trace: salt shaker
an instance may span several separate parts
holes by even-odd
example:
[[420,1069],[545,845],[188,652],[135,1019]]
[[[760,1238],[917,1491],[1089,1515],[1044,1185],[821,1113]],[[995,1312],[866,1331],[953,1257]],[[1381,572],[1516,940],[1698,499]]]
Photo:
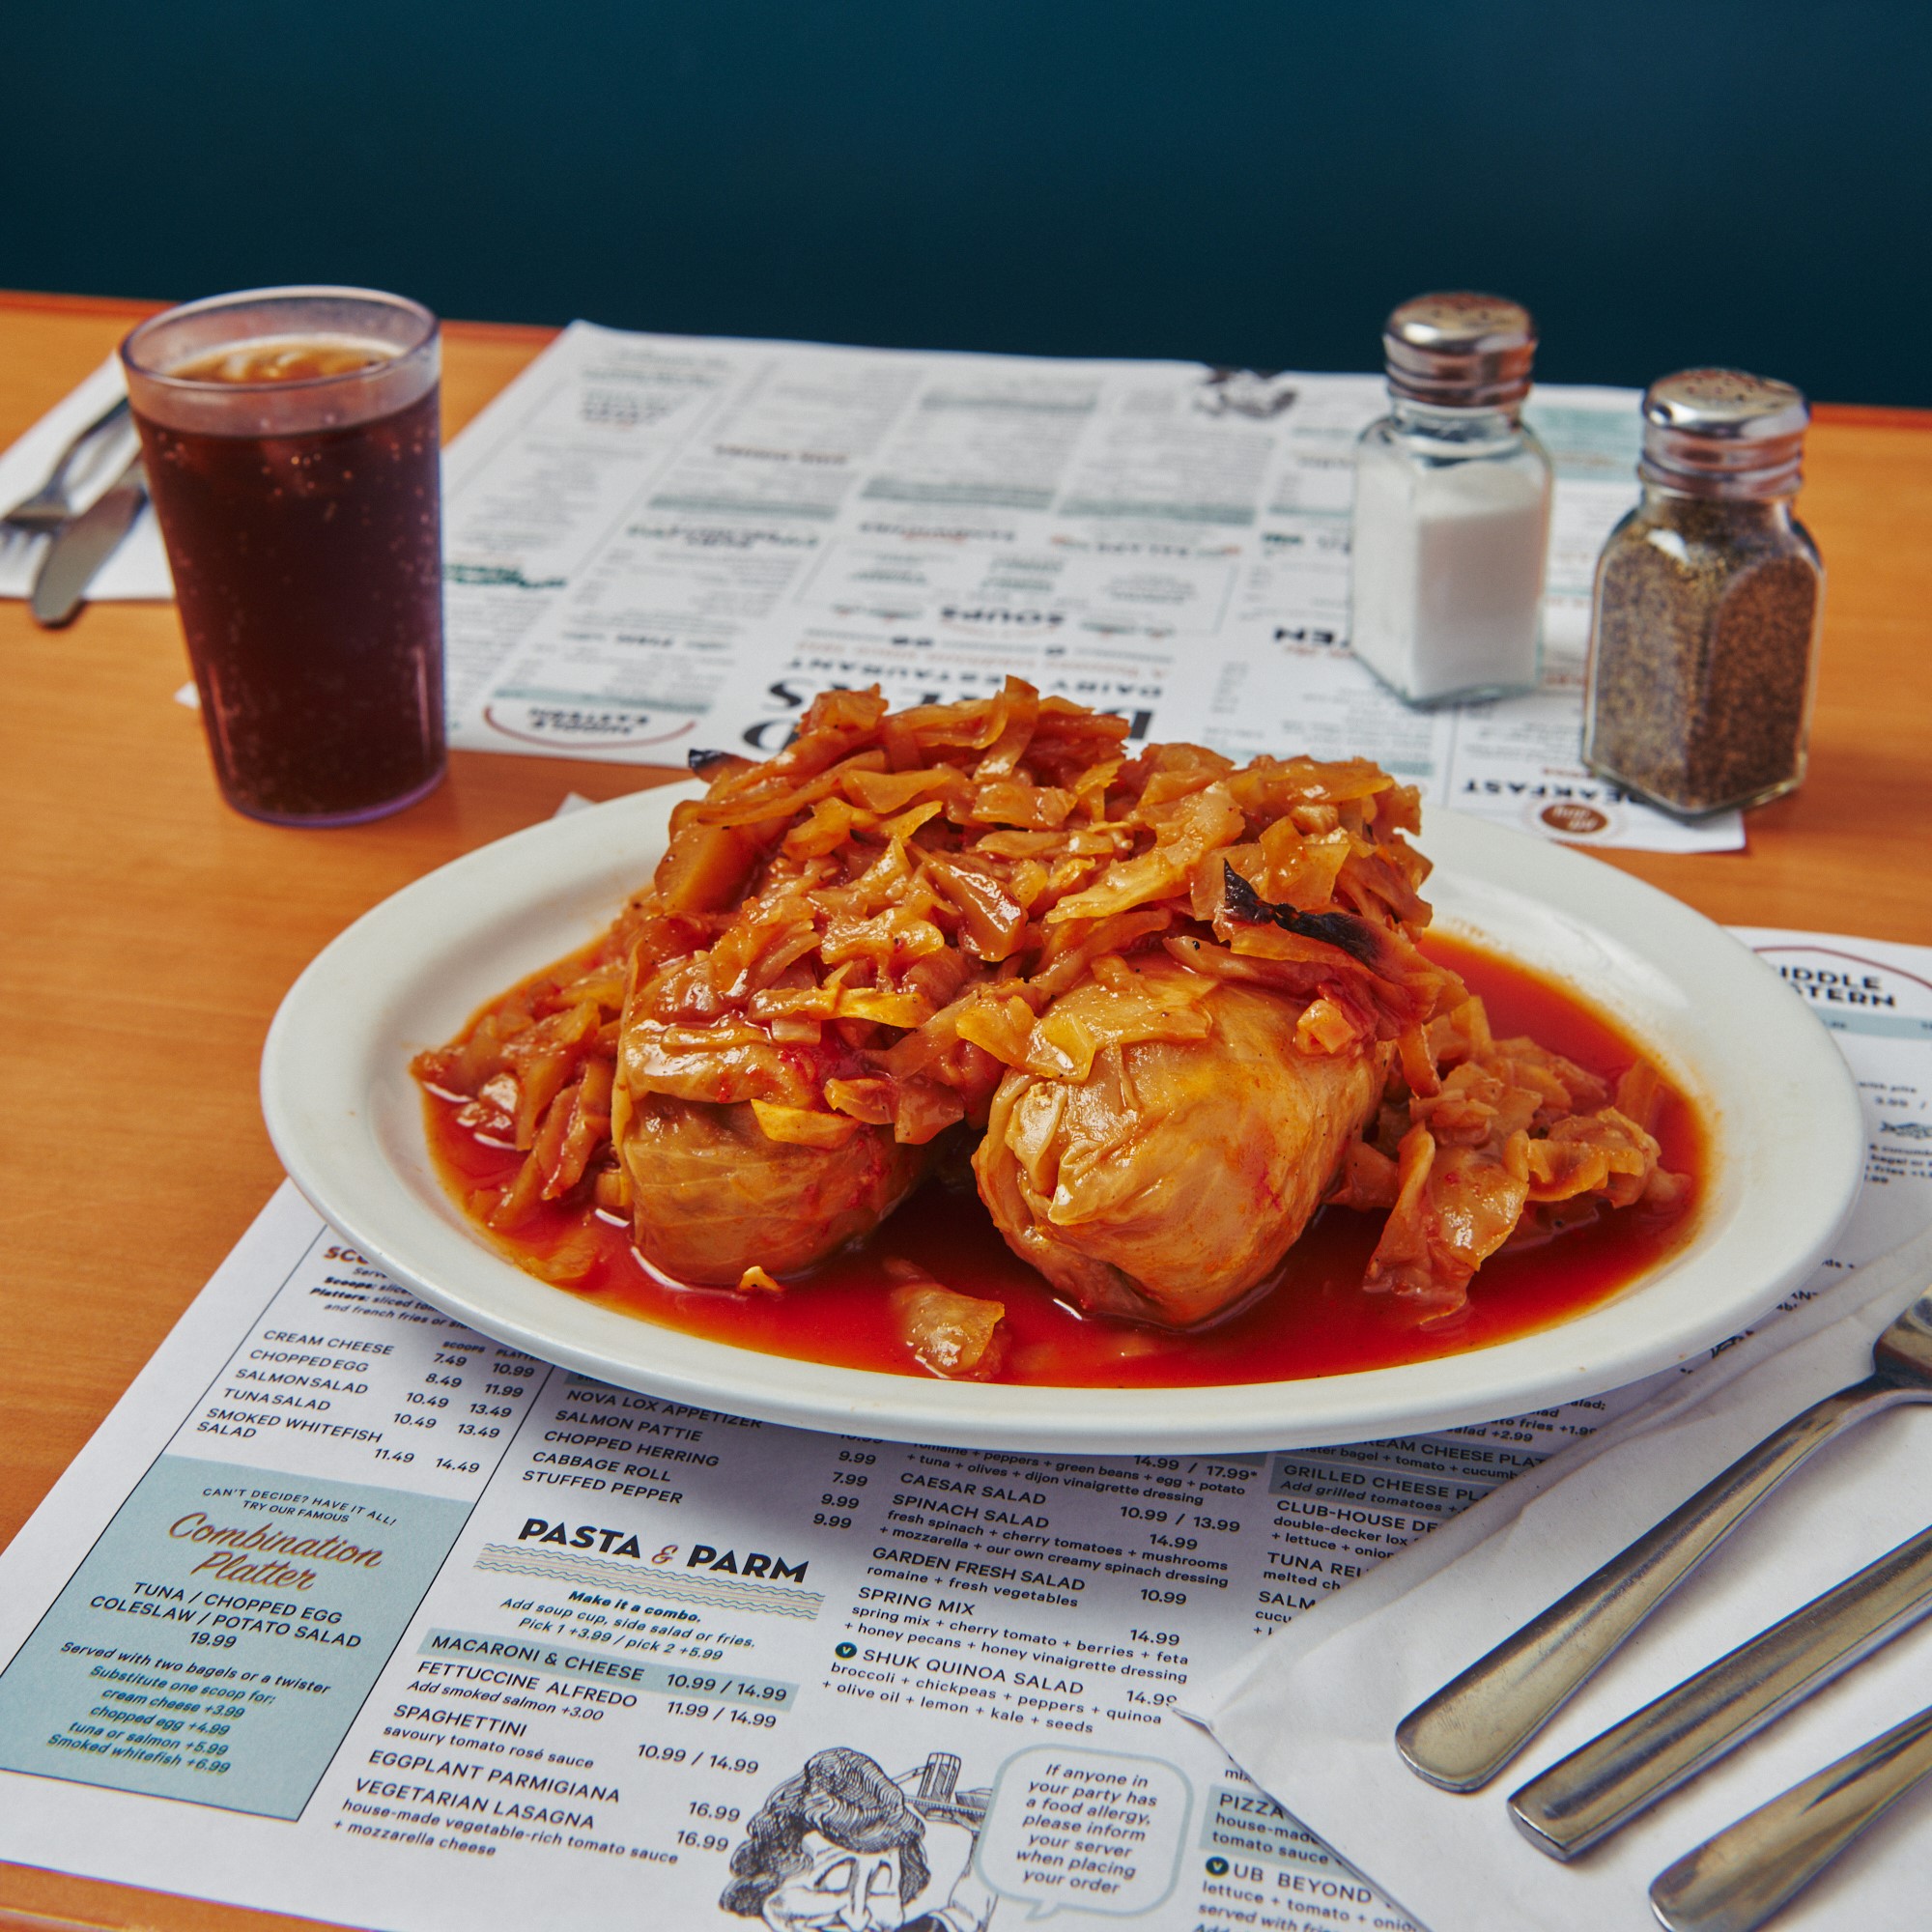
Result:
[[1450,293],[1424,296],[1400,305],[1388,318],[1383,338],[1391,412],[1366,428],[1358,441],[1351,550],[1351,645],[1356,656],[1408,702],[1428,705],[1533,688],[1539,671],[1542,598],[1552,490],[1550,459],[1521,418],[1537,339],[1530,313],[1515,302],[1483,294]]
[[1690,816],[1758,804],[1793,789],[1803,779],[1822,607],[1823,566],[1809,533],[1792,515],[1809,412],[1804,394],[1790,384],[1728,369],[1683,371],[1655,383],[1645,396],[1640,502],[1612,531],[1599,560],[1594,593],[1583,754],[1591,769],[1664,808]]

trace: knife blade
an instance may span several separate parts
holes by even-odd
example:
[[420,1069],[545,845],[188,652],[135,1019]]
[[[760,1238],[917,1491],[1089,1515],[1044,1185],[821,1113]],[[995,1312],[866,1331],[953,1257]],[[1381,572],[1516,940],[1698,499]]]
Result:
[[57,530],[40,565],[30,598],[30,609],[35,620],[44,628],[60,628],[74,618],[97,573],[123,542],[149,495],[140,458],[136,455],[99,499]]

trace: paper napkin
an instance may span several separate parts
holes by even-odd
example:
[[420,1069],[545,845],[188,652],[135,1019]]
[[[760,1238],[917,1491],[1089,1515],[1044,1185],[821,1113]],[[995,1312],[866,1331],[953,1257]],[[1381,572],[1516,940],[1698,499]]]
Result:
[[[1515,1764],[1479,1794],[1454,1796],[1424,1783],[1399,1759],[1391,1734],[1410,1709],[1675,1507],[1769,1431],[1812,1402],[1869,1374],[1872,1340],[1932,1279],[1932,1230],[1679,1378],[1641,1406],[1516,1480],[1295,1619],[1235,1669],[1203,1687],[1187,1709],[1275,1799],[1434,1932],[1589,1932],[1654,1927],[1647,1886],[1676,1857],[1932,1700],[1932,1620],[1909,1633],[1577,1861],[1563,1866],[1532,1847],[1507,1816],[1506,1796],[1563,1755],[1932,1521],[1932,1406],[1909,1406],[1870,1419],[1812,1458],[1688,1580]],[[1932,1780],[1903,1801],[1784,1914],[1778,1932],[1923,1924],[1932,1889]]]
[[[21,436],[0,458],[0,515],[35,493],[46,479],[71,438],[107,409],[126,390],[118,360],[112,357]],[[151,505],[143,507],[126,539],[99,571],[88,592],[89,600],[167,600],[174,594],[163,549]],[[110,486],[135,445],[131,425],[98,450],[72,495],[76,509],[83,508]],[[30,593],[46,541],[0,541],[0,597],[24,598]]]

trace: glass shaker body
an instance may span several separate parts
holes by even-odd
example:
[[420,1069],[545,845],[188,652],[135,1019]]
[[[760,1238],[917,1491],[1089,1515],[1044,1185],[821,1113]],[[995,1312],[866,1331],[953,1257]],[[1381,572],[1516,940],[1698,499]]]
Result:
[[1594,591],[1584,756],[1591,769],[1672,811],[1693,815],[1764,803],[1797,787],[1804,775],[1825,576],[1816,547],[1786,497],[1763,500],[1724,500],[1646,483],[1641,501],[1611,533],[1599,561]]
[[1355,655],[1406,701],[1433,704],[1522,691],[1534,687],[1539,673],[1543,592],[1553,478],[1549,458],[1514,405],[1492,408],[1441,407],[1394,395],[1390,413],[1370,425],[1358,440],[1351,550],[1351,645]]
[[1824,568],[1809,534],[1792,515],[1809,412],[1804,394],[1789,384],[1727,368],[1679,371],[1653,384],[1644,397],[1640,504],[1611,532],[1599,560],[1593,603],[1583,753],[1591,769],[1669,810],[1690,815],[1759,804],[1796,788],[1804,776],[1822,612]]

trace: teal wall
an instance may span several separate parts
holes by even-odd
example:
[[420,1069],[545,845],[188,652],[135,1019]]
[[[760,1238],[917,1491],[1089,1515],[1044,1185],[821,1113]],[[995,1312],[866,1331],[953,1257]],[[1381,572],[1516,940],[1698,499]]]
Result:
[[392,285],[452,315],[889,343],[1342,368],[1372,366],[1379,318],[1396,299],[1435,285],[1488,286],[1526,299],[1543,320],[1547,377],[1638,384],[1674,365],[1723,359],[1792,379],[1823,398],[1932,405],[1932,361],[1918,340],[1932,281],[1932,6],[1690,0],[1579,6],[1572,0],[583,0],[571,5],[187,0],[18,5],[0,35],[1,284],[171,298],[285,279]]

